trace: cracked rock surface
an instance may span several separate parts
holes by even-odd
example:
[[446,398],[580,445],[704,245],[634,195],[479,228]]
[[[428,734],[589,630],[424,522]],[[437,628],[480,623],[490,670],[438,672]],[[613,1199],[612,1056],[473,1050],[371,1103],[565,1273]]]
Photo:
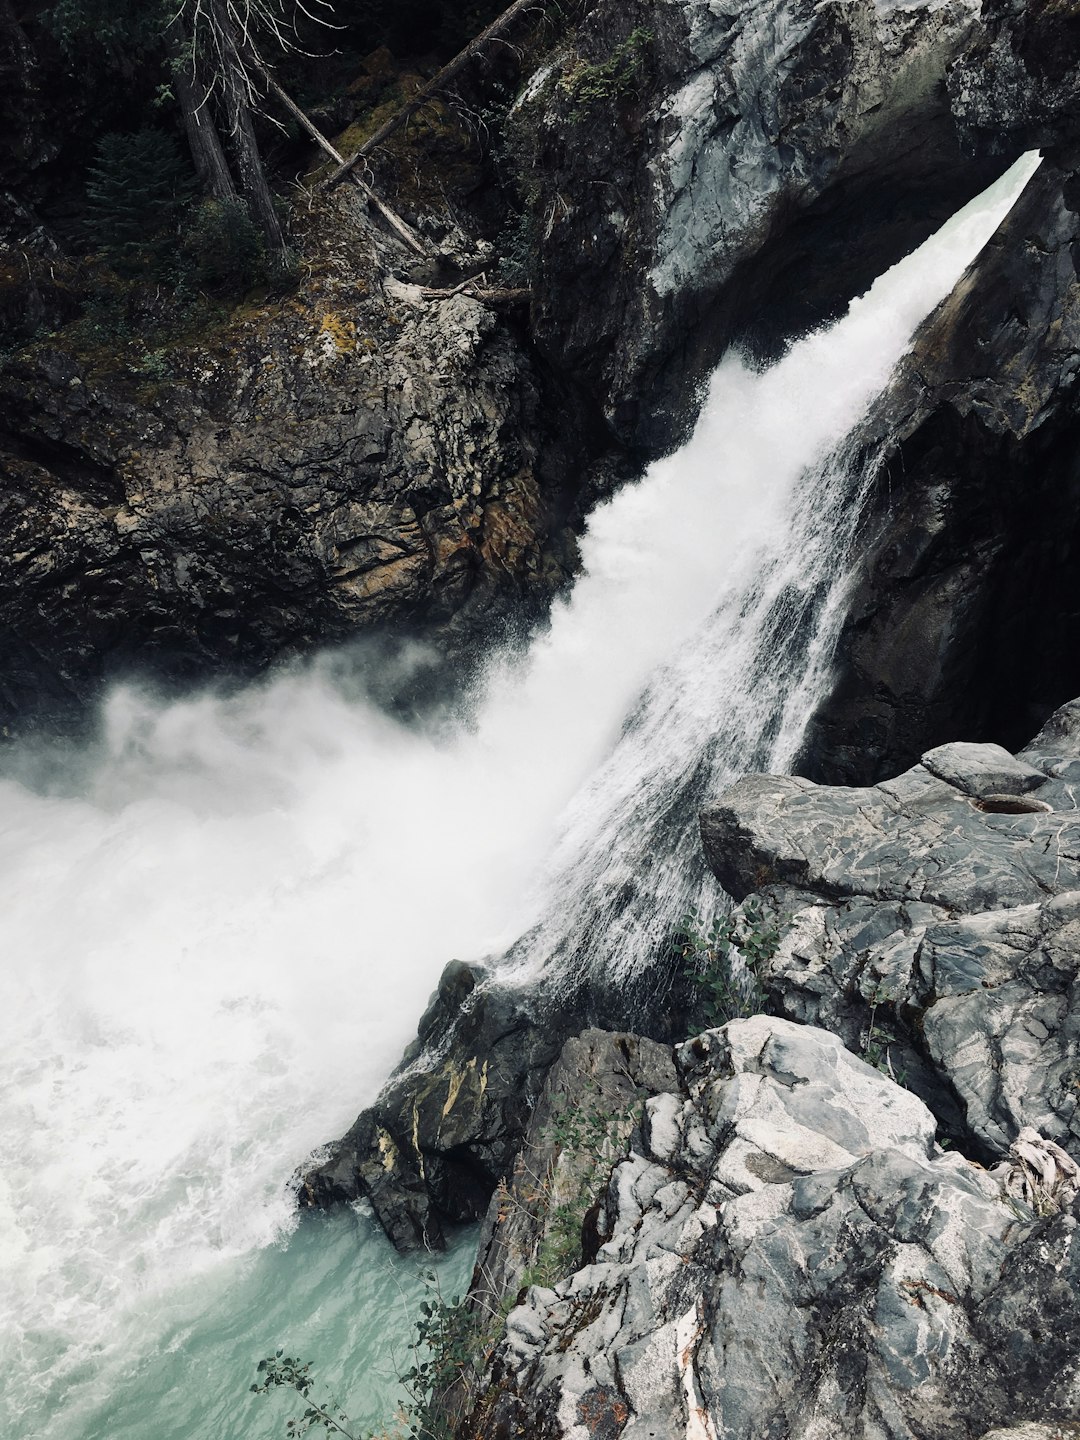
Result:
[[466,1438],[526,1435],[542,1440],[641,1440],[848,1436],[960,1440],[994,1428],[1069,1420],[1077,1416],[1080,1315],[1074,1302],[1080,1267],[1074,1213],[1040,1219],[1003,1195],[1002,1178],[934,1145],[935,1119],[918,1099],[846,1051],[837,1038],[814,1028],[757,1015],[677,1047],[680,1092],[648,1098],[642,1126],[603,1194],[596,1259],[551,1288],[531,1287],[508,1316],[505,1339],[488,1365],[485,1388],[456,1433]]
[[250,675],[276,659],[393,625],[400,636],[412,626],[451,652],[508,615],[537,613],[568,576],[576,551],[566,517],[588,457],[569,457],[547,432],[546,410],[556,403],[522,345],[495,313],[463,294],[437,305],[421,301],[415,287],[388,288],[349,271],[343,258],[340,270],[312,282],[302,301],[236,317],[212,345],[172,355],[173,377],[165,382],[102,371],[63,349],[41,345],[5,366],[0,384],[0,725],[22,715],[76,713],[109,679],[137,669],[190,681],[216,674]]
[[775,1006],[785,1016],[829,1029],[911,1085],[936,1111],[946,1132],[984,1158],[1004,1155],[1022,1127],[1029,1124],[1076,1156],[1080,1153],[1080,808],[1080,701],[1057,712],[1036,739],[1015,759],[995,745],[941,746],[899,778],[868,788],[821,787],[795,777],[747,776],[701,816],[708,861],[726,888],[740,899],[755,891],[783,920],[781,941],[763,976]]

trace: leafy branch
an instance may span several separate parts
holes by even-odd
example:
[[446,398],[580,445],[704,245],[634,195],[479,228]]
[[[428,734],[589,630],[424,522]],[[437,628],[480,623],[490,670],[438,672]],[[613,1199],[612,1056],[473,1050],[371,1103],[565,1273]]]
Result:
[[311,1393],[314,1382],[310,1374],[311,1363],[283,1355],[280,1349],[274,1355],[258,1362],[257,1371],[263,1378],[261,1383],[254,1383],[249,1387],[252,1393],[267,1393],[274,1387],[292,1388],[303,1399],[307,1407],[300,1418],[288,1420],[285,1433],[293,1440],[317,1426],[322,1426],[328,1434],[334,1431],[350,1440],[360,1440],[346,1426],[349,1417],[339,1411],[336,1417],[328,1406],[337,1412],[338,1408],[334,1399],[328,1399],[325,1406],[313,1398]]
[[673,941],[673,948],[685,976],[699,998],[700,1013],[706,1029],[716,1028],[735,1018],[744,1018],[767,1011],[768,1001],[762,978],[764,967],[777,951],[781,934],[778,923],[766,915],[760,900],[749,899],[740,911],[705,922],[697,911],[690,911],[683,919]]

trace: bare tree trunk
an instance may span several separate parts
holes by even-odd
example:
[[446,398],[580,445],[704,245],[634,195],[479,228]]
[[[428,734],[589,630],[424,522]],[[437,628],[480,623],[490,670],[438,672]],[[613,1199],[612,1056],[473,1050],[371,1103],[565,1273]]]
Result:
[[377,146],[388,138],[462,70],[469,61],[489,42],[500,37],[515,21],[529,9],[545,9],[546,0],[514,0],[513,4],[476,37],[429,81],[412,99],[381,126],[375,133],[349,160],[342,163],[322,184],[320,188],[329,189],[337,183]]
[[222,88],[225,110],[238,185],[253,218],[261,230],[273,257],[283,264],[286,254],[286,243],[256,139],[249,92],[244,80],[244,66],[230,18],[220,0],[213,0],[216,24],[222,47]]
[[178,15],[171,23],[168,31],[173,61],[173,88],[180,106],[187,140],[196,172],[205,190],[213,198],[223,202],[236,201],[237,193],[224,151],[213,120],[208,91],[199,74],[199,68],[181,19]]
[[224,78],[224,93],[235,165],[240,190],[272,253],[280,260],[284,259],[286,248],[284,235],[258,148],[251,111],[242,86],[235,75],[227,74]]

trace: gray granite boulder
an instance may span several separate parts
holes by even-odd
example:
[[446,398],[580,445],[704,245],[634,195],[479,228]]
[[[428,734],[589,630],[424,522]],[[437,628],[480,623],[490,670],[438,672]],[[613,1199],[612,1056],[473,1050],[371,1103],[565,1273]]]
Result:
[[1004,1195],[1002,1178],[934,1145],[934,1118],[921,1103],[820,1031],[761,1015],[701,1036],[676,1050],[682,1091],[649,1099],[639,1142],[614,1169],[602,1201],[602,1239],[593,1261],[553,1287],[531,1287],[511,1312],[472,1409],[454,1432],[471,1440],[522,1433],[541,1440],[667,1440],[755,1440],[764,1435],[810,1440],[839,1435],[865,1440],[965,1440],[999,1425],[1076,1419],[1080,1312],[1074,1301],[1080,1269],[1072,1212],[1043,1219]]
[[781,939],[762,976],[774,1006],[784,1016],[828,1028],[922,1096],[938,1115],[947,1134],[983,1158],[1003,1155],[1026,1124],[1080,1155],[1080,815],[1075,798],[1080,769],[1079,709],[1074,703],[1060,711],[1016,760],[995,746],[945,745],[898,779],[863,789],[820,787],[794,777],[746,776],[701,816],[709,862],[727,889],[741,899],[756,890],[783,922]]

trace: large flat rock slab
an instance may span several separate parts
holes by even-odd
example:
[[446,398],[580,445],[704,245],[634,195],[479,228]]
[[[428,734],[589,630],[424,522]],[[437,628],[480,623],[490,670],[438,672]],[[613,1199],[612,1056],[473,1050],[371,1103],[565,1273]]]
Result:
[[823,787],[795,777],[747,776],[701,816],[708,861],[725,887],[740,900],[753,893],[780,919],[781,938],[762,975],[774,1009],[787,1017],[827,1028],[928,1101],[948,1135],[985,1160],[1005,1154],[1024,1126],[1032,1126],[1075,1155],[1080,1153],[1080,710],[1075,702],[1056,713],[1032,743],[1015,759],[996,746],[960,744],[939,747],[899,778],[868,788]]

